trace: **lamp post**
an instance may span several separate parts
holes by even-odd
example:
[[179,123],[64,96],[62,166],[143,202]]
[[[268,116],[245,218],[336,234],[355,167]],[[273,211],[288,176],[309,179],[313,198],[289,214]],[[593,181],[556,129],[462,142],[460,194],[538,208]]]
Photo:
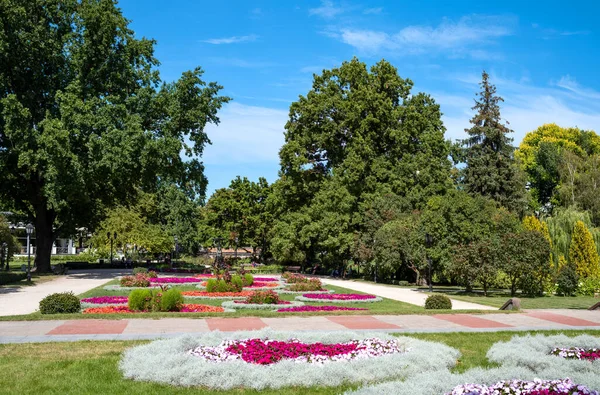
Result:
[[236,260],[237,263],[237,253],[239,238],[237,236],[234,238],[235,246],[235,252],[234,256]]
[[[433,292],[432,285],[432,262],[431,257],[430,257],[428,252],[426,250],[426,255],[428,263],[429,273],[429,292]],[[427,232],[425,235],[425,242],[427,249],[431,248],[433,243],[433,239],[431,235]]]
[[110,263],[112,266],[113,260],[113,242],[116,241],[117,236],[117,232],[115,231],[112,236],[114,237],[111,237],[111,232],[107,232],[107,238],[109,239],[110,243]]
[[178,249],[178,238],[176,234],[174,237],[175,246],[174,257],[174,261],[176,267],[176,261]]
[[[374,278],[374,282],[377,283],[377,276],[378,262],[379,261],[375,260],[375,265]],[[374,250],[376,244],[376,240],[374,237],[373,242],[373,248]]]
[[31,283],[31,263],[30,265],[31,257],[30,238],[31,234],[33,234],[34,230],[34,226],[30,223],[26,225],[27,241],[28,262],[27,271],[27,281]]
[[7,249],[7,244],[8,243],[4,242],[2,244],[2,250],[0,256],[0,270],[2,270],[5,263],[6,260],[6,264],[8,267],[7,256],[8,256]]

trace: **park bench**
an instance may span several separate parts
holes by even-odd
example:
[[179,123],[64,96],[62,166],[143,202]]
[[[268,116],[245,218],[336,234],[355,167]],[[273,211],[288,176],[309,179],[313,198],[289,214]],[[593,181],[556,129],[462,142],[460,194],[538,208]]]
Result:
[[284,271],[291,272],[299,272],[301,270],[301,266],[288,266],[286,267],[285,267]]

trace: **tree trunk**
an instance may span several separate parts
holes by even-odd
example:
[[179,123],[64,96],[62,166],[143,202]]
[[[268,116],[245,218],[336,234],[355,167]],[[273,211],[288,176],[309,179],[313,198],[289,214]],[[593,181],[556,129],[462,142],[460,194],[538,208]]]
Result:
[[36,208],[35,228],[36,248],[36,256],[35,260],[36,270],[38,272],[46,273],[51,272],[51,258],[52,248],[54,241],[54,232],[53,228],[54,218],[55,214],[45,207]]

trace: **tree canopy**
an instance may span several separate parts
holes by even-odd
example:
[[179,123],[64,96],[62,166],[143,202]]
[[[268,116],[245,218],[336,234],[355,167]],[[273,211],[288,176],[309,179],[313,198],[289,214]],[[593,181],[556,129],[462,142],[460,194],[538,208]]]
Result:
[[5,0],[0,3],[0,171],[3,175],[0,181],[0,198],[28,215],[35,223],[37,247],[36,263],[39,271],[50,271],[50,249],[57,234],[73,232],[77,226],[93,227],[100,219],[105,207],[125,205],[134,200],[139,189],[154,193],[163,184],[173,184],[191,196],[203,196],[207,183],[199,157],[209,140],[203,129],[207,123],[218,123],[217,112],[229,98],[218,95],[221,85],[203,82],[201,68],[186,72],[175,82],[161,83],[153,50],[155,42],[145,38],[137,39],[113,0],[54,0],[32,1]]

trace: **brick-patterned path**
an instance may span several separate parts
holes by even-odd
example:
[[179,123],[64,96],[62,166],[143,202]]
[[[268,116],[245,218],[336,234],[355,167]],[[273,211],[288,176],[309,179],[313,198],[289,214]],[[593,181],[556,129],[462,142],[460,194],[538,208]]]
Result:
[[405,315],[370,315],[314,316],[310,317],[292,316],[277,318],[260,318],[256,317],[195,319],[179,318],[165,318],[157,320],[143,319],[103,320],[96,319],[41,321],[0,321],[0,343],[13,343],[86,340],[116,340],[149,339],[207,332],[212,330],[229,331],[261,329],[318,331],[327,330],[378,330],[392,332],[448,332],[512,330],[516,331],[554,329],[600,329],[600,311],[572,310],[530,310],[520,313],[498,313],[477,315],[471,314]]

